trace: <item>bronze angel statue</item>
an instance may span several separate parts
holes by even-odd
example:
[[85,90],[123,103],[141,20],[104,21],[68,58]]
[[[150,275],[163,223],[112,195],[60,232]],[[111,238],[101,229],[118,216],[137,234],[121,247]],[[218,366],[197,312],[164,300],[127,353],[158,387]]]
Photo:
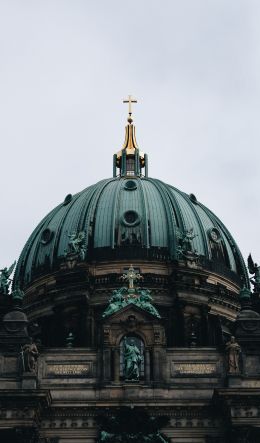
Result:
[[70,238],[69,243],[70,253],[78,254],[81,259],[84,260],[86,251],[85,244],[84,246],[85,232],[83,231],[78,232],[80,233],[74,232],[73,232],[67,236]]
[[0,270],[0,293],[3,293],[4,295],[8,295],[9,291],[9,287],[12,281],[10,277],[15,267],[16,263],[16,261],[8,268],[6,267]]
[[253,260],[251,254],[249,254],[248,261],[248,265],[249,273],[254,276],[251,279],[250,277],[250,282],[253,284],[255,293],[256,292],[260,292],[260,267],[256,262],[255,264]]

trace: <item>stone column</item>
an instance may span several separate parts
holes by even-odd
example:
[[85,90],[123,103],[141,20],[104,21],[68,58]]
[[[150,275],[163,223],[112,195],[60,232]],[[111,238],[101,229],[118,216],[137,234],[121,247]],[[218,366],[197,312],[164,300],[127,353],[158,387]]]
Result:
[[115,348],[113,353],[114,357],[114,381],[117,383],[119,383],[120,379],[120,350],[119,348]]
[[94,316],[93,309],[89,307],[87,317],[86,319],[87,323],[86,327],[87,325],[87,346],[93,347],[94,345]]
[[108,382],[111,381],[111,349],[109,348],[104,348],[103,353],[103,380],[104,382]]
[[149,349],[145,349],[145,359],[144,363],[145,367],[145,380],[148,384],[150,382],[151,374],[150,376],[151,372],[150,367],[151,363],[150,358],[150,351]]
[[160,351],[158,348],[154,347],[153,352],[153,377],[154,381],[159,381],[160,379]]

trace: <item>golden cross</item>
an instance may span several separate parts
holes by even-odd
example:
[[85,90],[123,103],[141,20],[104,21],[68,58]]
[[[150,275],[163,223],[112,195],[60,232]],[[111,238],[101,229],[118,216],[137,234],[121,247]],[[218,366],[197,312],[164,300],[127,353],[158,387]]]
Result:
[[130,116],[131,116],[132,112],[132,103],[137,103],[137,100],[132,98],[131,94],[130,96],[129,94],[128,99],[123,100],[123,103],[128,103],[129,105],[128,111]]
[[132,265],[131,264],[127,272],[128,273],[123,274],[120,278],[123,280],[128,280],[129,285],[129,289],[134,289],[134,283],[136,280],[140,280],[144,278],[139,274],[139,273],[135,271]]

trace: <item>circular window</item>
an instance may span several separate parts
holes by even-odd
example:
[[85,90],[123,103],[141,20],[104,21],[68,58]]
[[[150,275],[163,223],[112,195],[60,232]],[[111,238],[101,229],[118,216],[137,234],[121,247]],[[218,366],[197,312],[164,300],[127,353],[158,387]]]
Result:
[[124,188],[127,190],[135,190],[137,187],[136,182],[132,180],[127,180],[124,186]]
[[72,201],[72,194],[68,194],[65,198],[63,204],[64,206],[68,204]]
[[126,211],[123,216],[123,223],[127,226],[135,226],[139,224],[140,222],[140,218],[137,212],[132,210],[128,210],[130,211]]
[[221,235],[218,229],[216,228],[211,228],[210,230],[209,228],[208,234],[211,240],[216,243],[220,242],[221,238]]
[[47,228],[42,232],[41,237],[41,242],[42,244],[46,244],[50,242],[52,238],[54,233],[48,228]]

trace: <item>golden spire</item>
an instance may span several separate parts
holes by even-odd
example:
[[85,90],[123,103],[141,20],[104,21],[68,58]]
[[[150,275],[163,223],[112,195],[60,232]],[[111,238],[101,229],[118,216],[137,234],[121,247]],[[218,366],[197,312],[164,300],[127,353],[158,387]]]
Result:
[[128,121],[129,124],[132,124],[133,120],[132,119],[132,103],[137,103],[137,100],[131,97],[133,96],[129,95],[128,98],[128,99],[123,100],[123,103],[128,103],[128,112],[129,116],[127,121]]
[[138,101],[128,94],[128,98],[123,100],[123,103],[128,103],[128,117],[127,121],[128,123],[125,128],[125,139],[124,144],[121,150],[116,154],[114,154],[113,161],[113,176],[117,178],[117,169],[120,169],[120,177],[129,176],[142,176],[141,171],[145,166],[145,176],[147,176],[147,157],[144,153],[139,151],[135,135],[135,126],[133,125],[132,112],[132,104]]
[[135,136],[135,127],[136,126],[132,125],[133,121],[132,116],[132,103],[137,103],[137,100],[135,99],[130,95],[129,94],[128,99],[123,100],[123,103],[128,103],[128,113],[129,115],[127,121],[128,121],[128,125],[126,126],[125,141],[123,147],[123,149],[125,149],[129,150],[128,154],[134,153],[134,150],[138,148],[138,147]]

